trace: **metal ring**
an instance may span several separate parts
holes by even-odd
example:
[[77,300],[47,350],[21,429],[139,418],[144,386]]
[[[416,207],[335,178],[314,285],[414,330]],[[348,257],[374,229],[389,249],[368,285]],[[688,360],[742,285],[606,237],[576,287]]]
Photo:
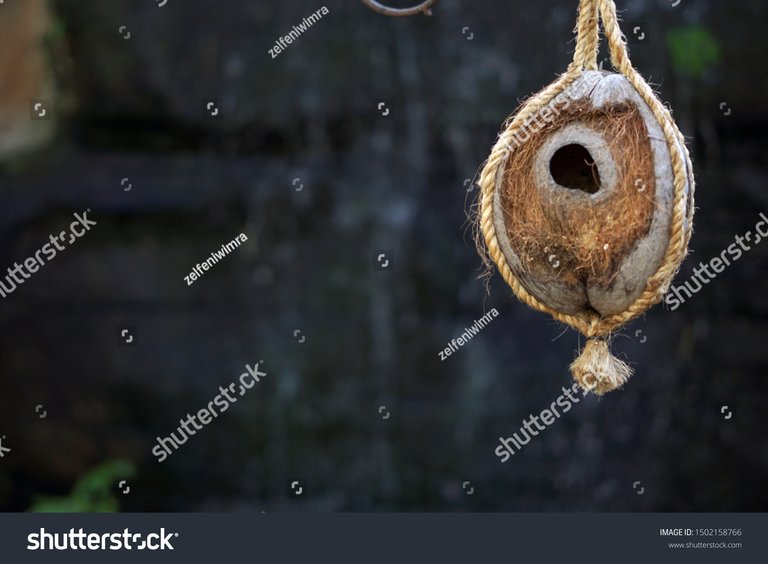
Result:
[[375,0],[362,0],[363,3],[373,10],[383,15],[390,16],[410,16],[422,13],[429,16],[432,15],[431,8],[438,0],[425,0],[415,7],[407,8],[394,8],[386,6]]

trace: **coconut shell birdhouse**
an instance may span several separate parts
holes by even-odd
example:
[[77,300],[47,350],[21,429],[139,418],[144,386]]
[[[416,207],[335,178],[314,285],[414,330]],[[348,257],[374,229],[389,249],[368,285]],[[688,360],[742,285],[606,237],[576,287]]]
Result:
[[[612,0],[580,0],[574,61],[560,78],[530,99],[506,122],[480,175],[479,238],[483,250],[521,301],[580,331],[587,339],[585,347],[570,369],[576,381],[585,389],[601,394],[619,387],[632,375],[629,365],[610,354],[609,341],[611,333],[661,300],[686,254],[692,229],[694,184],[691,161],[683,139],[670,114],[638,72],[632,67]],[[615,72],[604,72],[596,67],[601,21]]]

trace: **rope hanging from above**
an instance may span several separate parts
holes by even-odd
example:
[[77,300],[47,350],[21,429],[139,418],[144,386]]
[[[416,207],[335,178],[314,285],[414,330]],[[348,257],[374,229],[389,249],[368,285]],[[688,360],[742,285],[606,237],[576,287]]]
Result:
[[[506,122],[479,177],[478,247],[483,257],[494,264],[520,301],[578,330],[588,338],[586,346],[570,367],[575,380],[584,388],[599,394],[618,388],[633,374],[631,368],[608,351],[611,332],[638,316],[662,299],[686,254],[692,231],[695,187],[690,157],[683,137],[666,108],[631,64],[613,0],[580,0],[574,57],[565,74],[526,101]],[[601,21],[615,74],[597,70]]]

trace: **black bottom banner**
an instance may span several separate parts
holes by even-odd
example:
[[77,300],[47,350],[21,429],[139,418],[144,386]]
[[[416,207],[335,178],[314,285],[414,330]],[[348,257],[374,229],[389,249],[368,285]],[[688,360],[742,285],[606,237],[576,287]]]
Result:
[[665,514],[651,513],[629,514],[332,514],[308,513],[163,514],[0,514],[0,563],[164,562],[173,563],[217,562],[302,563],[309,562],[392,563],[558,562],[576,558],[575,562],[669,563],[753,563],[766,561],[768,514]]

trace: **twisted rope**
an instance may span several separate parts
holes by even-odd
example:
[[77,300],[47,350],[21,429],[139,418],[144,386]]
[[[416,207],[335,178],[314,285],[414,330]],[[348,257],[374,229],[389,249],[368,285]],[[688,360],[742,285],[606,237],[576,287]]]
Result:
[[[630,62],[624,37],[620,29],[614,0],[581,0],[576,30],[577,38],[573,62],[559,79],[529,99],[502,131],[480,175],[479,184],[481,188],[480,227],[488,253],[506,282],[521,301],[533,309],[549,314],[558,321],[568,324],[589,338],[603,337],[642,313],[661,299],[686,254],[691,232],[685,225],[693,219],[693,191],[692,166],[684,138],[674,123],[670,113]],[[626,310],[618,314],[602,317],[596,312],[581,312],[571,315],[561,313],[549,307],[528,292],[513,273],[499,245],[493,219],[493,202],[498,170],[508,155],[513,133],[530,117],[552,101],[586,70],[596,70],[599,45],[599,23],[601,19],[614,68],[626,77],[649,107],[662,128],[669,148],[674,177],[674,201],[669,245],[659,268],[649,279],[643,292]],[[686,186],[690,176],[690,196],[685,198]],[[678,143],[682,148],[682,155],[674,148]]]
[[598,21],[599,17],[597,0],[582,0],[579,7],[579,15],[576,29],[577,37],[573,64],[577,69],[593,70],[597,70],[597,59],[599,47],[599,28]]

